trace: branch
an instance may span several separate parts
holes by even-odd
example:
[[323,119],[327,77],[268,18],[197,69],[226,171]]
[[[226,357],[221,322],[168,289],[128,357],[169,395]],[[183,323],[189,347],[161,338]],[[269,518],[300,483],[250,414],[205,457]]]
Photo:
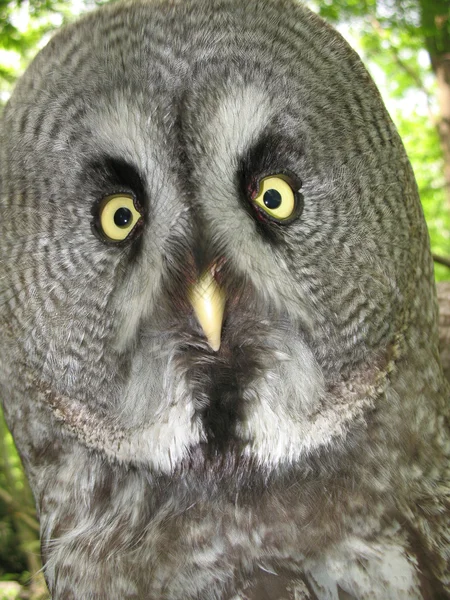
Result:
[[7,504],[8,508],[13,512],[15,516],[19,518],[29,526],[32,530],[39,532],[39,525],[36,520],[34,514],[32,515],[26,514],[26,509],[21,508],[9,493],[4,490],[0,488],[0,499]]
[[434,262],[441,264],[449,268],[450,268],[450,258],[441,256],[434,253],[432,253],[432,255]]

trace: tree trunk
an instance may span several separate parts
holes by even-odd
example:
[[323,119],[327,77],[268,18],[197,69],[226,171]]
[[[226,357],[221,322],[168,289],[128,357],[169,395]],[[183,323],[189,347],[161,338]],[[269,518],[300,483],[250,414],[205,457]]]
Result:
[[438,87],[438,98],[440,110],[440,115],[438,123],[438,129],[444,156],[444,175],[448,202],[450,203],[450,53],[434,59],[434,70],[436,74]]
[[444,372],[448,380],[450,381],[450,282],[441,282],[437,284],[437,290],[439,305],[439,325],[440,351],[441,359]]
[[444,174],[447,198],[450,206],[450,7],[449,0],[420,0],[421,18],[421,25],[425,35],[425,43],[431,60],[431,64],[437,80],[438,90],[437,96],[440,110],[440,114],[437,126],[444,156]]

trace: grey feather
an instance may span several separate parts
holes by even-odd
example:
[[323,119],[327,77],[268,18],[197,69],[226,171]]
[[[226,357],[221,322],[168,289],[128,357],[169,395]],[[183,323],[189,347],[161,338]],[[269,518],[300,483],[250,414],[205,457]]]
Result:
[[[438,354],[437,308],[428,236],[411,167],[397,133],[365,68],[340,35],[302,6],[290,0],[235,0],[137,1],[106,6],[59,32],[39,54],[19,83],[1,118],[0,154],[0,397],[33,489],[40,518],[45,573],[53,600],[218,600],[303,598],[307,600],[417,600],[450,598],[449,394]],[[219,351],[211,350],[190,304],[190,287],[210,265],[227,300]],[[274,222],[253,202],[262,177],[278,174],[301,182],[302,211],[291,222]],[[98,231],[98,218],[105,197],[128,193],[143,216],[124,243],[111,243]]]

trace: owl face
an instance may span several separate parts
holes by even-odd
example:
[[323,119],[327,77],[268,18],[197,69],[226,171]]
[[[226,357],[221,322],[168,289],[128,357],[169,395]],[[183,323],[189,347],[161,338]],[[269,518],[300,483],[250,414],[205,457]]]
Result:
[[[417,322],[409,288],[430,285],[432,274],[428,253],[422,251],[427,239],[413,178],[399,138],[365,69],[344,41],[304,8],[291,1],[214,2],[197,0],[185,3],[145,2],[113,5],[60,32],[38,56],[21,81],[3,115],[1,148],[0,255],[0,387],[3,399],[27,395],[66,434],[116,460],[170,473],[195,453],[205,456],[231,456],[269,470],[298,460],[320,448],[343,440],[361,422],[363,412],[375,402],[398,350],[399,333]],[[12,428],[20,415],[12,405],[7,410]]]

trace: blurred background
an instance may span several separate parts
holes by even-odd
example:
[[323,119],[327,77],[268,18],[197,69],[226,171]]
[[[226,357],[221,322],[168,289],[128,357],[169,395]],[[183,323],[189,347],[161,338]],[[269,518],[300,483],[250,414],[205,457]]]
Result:
[[[378,86],[390,113],[402,137],[414,169],[429,230],[437,280],[450,280],[450,0],[318,0],[305,3],[336,27],[360,55]],[[0,414],[0,600],[41,600],[48,598],[40,569],[38,526],[31,493],[26,483],[12,439]],[[54,30],[99,5],[106,0],[0,0],[0,109],[7,101],[16,80],[39,49],[46,44]]]

